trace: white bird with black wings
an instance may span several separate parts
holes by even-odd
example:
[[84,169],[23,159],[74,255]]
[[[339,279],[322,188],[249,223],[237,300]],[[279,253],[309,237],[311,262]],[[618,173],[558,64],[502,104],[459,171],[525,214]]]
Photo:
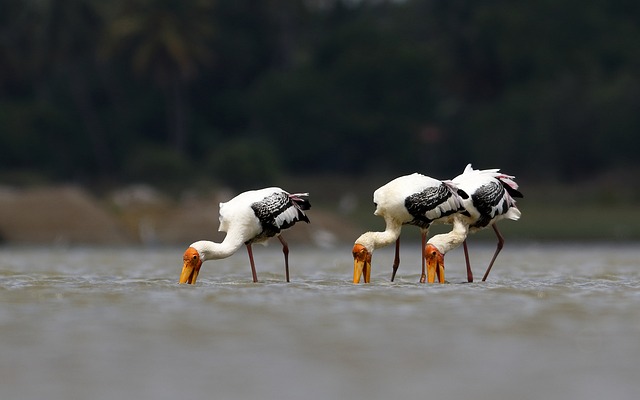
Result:
[[288,245],[281,235],[282,231],[289,228],[299,221],[310,222],[305,213],[311,206],[307,198],[309,193],[290,194],[279,187],[271,187],[242,193],[227,202],[220,203],[220,222],[219,231],[227,233],[224,239],[221,243],[203,240],[192,243],[185,252],[183,258],[183,266],[179,283],[195,284],[203,261],[222,259],[230,256],[234,253],[244,244],[247,249],[251,266],[253,281],[257,283],[257,277],[251,244],[264,242],[273,236],[277,236],[283,247],[285,265],[286,281],[289,282]]
[[457,186],[463,197],[464,210],[453,216],[453,228],[451,232],[434,236],[427,242],[425,253],[427,268],[428,282],[434,282],[436,274],[442,283],[444,281],[444,255],[464,242],[464,249],[467,268],[468,281],[472,282],[473,278],[470,266],[466,241],[468,235],[491,225],[498,239],[497,248],[482,280],[486,279],[497,257],[503,246],[504,240],[497,227],[496,222],[503,219],[519,220],[521,213],[514,198],[523,198],[522,193],[518,191],[518,184],[514,181],[515,177],[498,172],[500,169],[474,170],[469,163],[463,173],[452,180]]
[[416,173],[413,174],[399,177],[378,188],[374,193],[373,198],[376,209],[374,214],[384,218],[386,226],[384,232],[367,232],[361,235],[355,242],[352,252],[354,259],[354,272],[353,283],[359,283],[363,273],[365,284],[370,282],[372,252],[376,249],[396,242],[396,253],[393,268],[392,281],[399,263],[399,238],[402,225],[406,224],[418,226],[421,230],[422,277],[421,282],[425,281],[425,256],[424,252],[427,232],[432,223],[439,222],[447,222],[449,217],[462,209],[462,200],[457,192],[455,184],[450,181],[442,181]]

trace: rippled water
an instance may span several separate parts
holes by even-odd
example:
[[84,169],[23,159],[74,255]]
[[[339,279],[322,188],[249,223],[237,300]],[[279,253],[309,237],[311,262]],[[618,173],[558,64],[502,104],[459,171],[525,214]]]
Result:
[[[350,249],[291,248],[291,284],[284,283],[281,253],[277,245],[254,249],[260,283],[253,284],[244,250],[226,260],[205,263],[197,286],[177,286],[182,249],[80,249],[0,248],[0,389],[3,399],[162,399],[187,398],[238,399],[370,399],[374,398],[493,399],[636,399],[640,390],[640,247],[634,246],[507,244],[487,282],[466,284],[461,249],[447,256],[447,285],[419,285],[419,245],[403,244],[402,261],[396,283],[389,282],[392,247],[375,253],[372,285],[353,285]],[[480,277],[492,252],[492,246],[471,246],[475,274]]]

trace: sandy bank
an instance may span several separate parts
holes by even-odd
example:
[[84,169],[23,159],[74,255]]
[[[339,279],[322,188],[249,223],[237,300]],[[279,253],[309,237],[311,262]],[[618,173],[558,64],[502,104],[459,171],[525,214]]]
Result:
[[[21,189],[0,187],[0,241],[4,243],[43,245],[57,244],[66,245],[125,245],[130,244],[153,245],[184,245],[200,239],[221,240],[224,234],[218,232],[218,204],[232,197],[233,193],[223,192],[207,195],[185,195],[178,201],[170,199],[148,186],[141,185],[118,189],[102,198],[97,198],[87,191],[77,186],[62,186]],[[351,243],[360,231],[337,215],[314,207],[309,213],[312,224],[298,224],[284,235],[291,242],[303,242],[323,246],[331,246],[346,241]]]

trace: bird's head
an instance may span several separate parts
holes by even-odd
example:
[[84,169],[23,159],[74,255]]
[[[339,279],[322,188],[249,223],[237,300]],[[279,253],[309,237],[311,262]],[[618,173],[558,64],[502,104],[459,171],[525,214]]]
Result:
[[194,247],[190,247],[184,252],[183,259],[183,266],[180,278],[179,283],[195,284],[203,261],[198,251]]
[[354,270],[353,283],[359,283],[362,276],[364,273],[364,279],[365,283],[370,283],[371,265],[371,253],[364,245],[356,243],[353,248],[352,252],[354,259]]
[[444,273],[444,254],[434,245],[428,242],[425,248],[425,257],[427,269],[427,283],[434,283],[435,281],[436,273],[438,276],[440,284],[445,282]]

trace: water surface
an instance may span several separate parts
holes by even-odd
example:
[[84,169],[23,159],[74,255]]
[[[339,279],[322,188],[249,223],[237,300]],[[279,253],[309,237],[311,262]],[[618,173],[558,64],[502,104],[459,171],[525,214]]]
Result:
[[[640,254],[639,246],[507,244],[487,282],[461,283],[466,279],[461,249],[447,256],[447,285],[419,285],[419,245],[406,243],[396,283],[389,283],[392,247],[374,253],[372,284],[353,285],[350,248],[322,249],[291,247],[291,284],[283,283],[282,256],[278,245],[254,249],[260,283],[253,285],[245,251],[240,251],[229,259],[204,263],[197,286],[177,285],[183,249],[87,248],[0,248],[0,388],[3,399],[179,399],[200,398],[229,399],[376,399],[380,398],[487,399],[636,399],[640,390]],[[489,245],[471,246],[473,270],[480,278],[494,249]]]

